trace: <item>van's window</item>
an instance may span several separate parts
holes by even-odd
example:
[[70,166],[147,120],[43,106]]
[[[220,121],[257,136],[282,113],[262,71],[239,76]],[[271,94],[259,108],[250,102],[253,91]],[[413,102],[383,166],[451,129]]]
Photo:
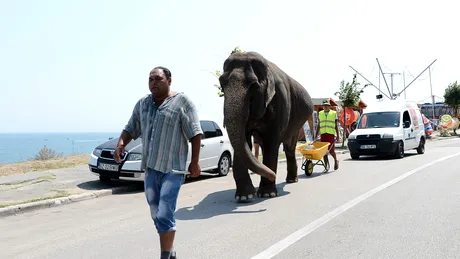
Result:
[[399,127],[400,123],[400,113],[398,112],[377,112],[375,113],[369,113],[363,114],[358,123],[357,129],[372,128],[384,128]]
[[408,121],[410,126],[411,122],[411,119],[408,111],[404,111],[403,116],[403,122],[404,124],[407,120]]

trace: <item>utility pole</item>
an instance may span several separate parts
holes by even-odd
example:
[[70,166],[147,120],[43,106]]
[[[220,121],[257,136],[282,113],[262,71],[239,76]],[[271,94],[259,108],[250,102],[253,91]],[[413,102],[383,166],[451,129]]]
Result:
[[391,77],[391,92],[390,94],[391,96],[393,100],[395,96],[394,92],[393,83],[393,79],[394,75],[400,75],[400,73],[382,73],[384,77],[386,75],[384,74],[389,74]]
[[376,58],[377,63],[379,67],[380,72],[381,72],[385,83],[389,92],[390,97],[388,98],[392,100],[394,99],[393,93],[390,90],[388,86],[388,84],[386,80],[386,76],[385,78],[383,71],[379,62],[378,58]]
[[[403,70],[403,84],[405,88],[405,73]],[[404,89],[404,99],[406,99],[406,92]]]
[[[403,90],[396,95],[399,95],[407,89],[412,83],[416,81],[419,76],[420,78],[420,74],[421,75],[428,69],[438,60],[436,59],[429,65],[416,77],[406,86],[405,86]],[[431,76],[430,79],[431,81]]]
[[[369,83],[369,85],[373,86],[380,92],[380,89],[371,82],[359,72],[351,66],[349,66],[349,67],[364,79]],[[388,96],[383,92],[381,92],[381,94],[388,98],[388,99],[392,99]]]
[[432,111],[433,121],[435,118],[435,95],[434,97],[432,88],[431,73],[431,67],[427,68],[429,69],[429,74],[430,88],[432,100]]

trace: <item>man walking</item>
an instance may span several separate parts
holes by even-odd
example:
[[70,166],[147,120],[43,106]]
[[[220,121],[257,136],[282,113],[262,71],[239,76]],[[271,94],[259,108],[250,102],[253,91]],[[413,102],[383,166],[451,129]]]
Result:
[[[328,99],[322,102],[323,110],[319,112],[318,117],[319,115],[319,123],[316,132],[315,136],[317,137],[320,132],[320,142],[329,142],[332,146],[330,152],[335,161],[334,170],[338,170],[339,166],[335,151],[335,140],[338,140],[338,136],[339,132],[338,127],[338,119],[336,111],[330,109],[331,104]],[[328,154],[324,155],[324,162],[327,168],[329,168]],[[337,133],[337,137],[335,136]]]
[[150,208],[151,215],[160,238],[161,259],[177,258],[173,246],[176,228],[175,213],[178,195],[185,175],[181,173],[174,173],[173,170],[185,172],[188,152],[188,142],[191,141],[191,160],[188,170],[192,178],[200,175],[199,156],[202,130],[195,105],[185,94],[170,91],[171,80],[171,72],[165,67],[156,67],[150,72],[149,83],[150,94],[140,99],[136,104],[130,119],[121,134],[114,155],[116,162],[120,163],[125,151],[126,145],[133,139],[142,138],[143,151],[142,166],[145,172],[144,188],[147,202]]

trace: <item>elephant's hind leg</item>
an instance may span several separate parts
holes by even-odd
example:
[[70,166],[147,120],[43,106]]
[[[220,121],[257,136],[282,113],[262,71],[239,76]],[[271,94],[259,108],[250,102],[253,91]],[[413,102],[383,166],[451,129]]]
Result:
[[298,139],[297,135],[287,142],[283,143],[285,155],[286,155],[287,172],[286,181],[288,183],[293,183],[298,182],[298,177],[297,173],[298,167],[295,154],[295,150],[297,143],[297,139]]
[[[273,140],[274,144],[265,144],[263,150],[263,164],[270,168],[273,172],[277,173],[278,158],[279,142],[274,141]],[[263,197],[265,198],[278,196],[278,192],[276,186],[276,181],[270,181],[268,178],[262,177],[260,183],[257,193],[258,197]],[[275,144],[278,143],[278,145]]]
[[242,163],[242,159],[236,153],[235,156],[233,166],[233,175],[236,185],[235,200],[238,202],[247,202],[252,200],[256,193],[256,192],[249,174],[247,166]]

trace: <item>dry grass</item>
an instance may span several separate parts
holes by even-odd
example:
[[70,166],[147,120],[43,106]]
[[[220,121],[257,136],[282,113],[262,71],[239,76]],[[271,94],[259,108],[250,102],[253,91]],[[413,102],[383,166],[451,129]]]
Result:
[[68,168],[77,166],[87,164],[89,159],[89,154],[80,154],[82,155],[77,155],[46,160],[39,160],[29,161],[13,164],[0,164],[0,176],[5,176],[18,174],[22,174],[35,171],[41,171],[53,169]]

